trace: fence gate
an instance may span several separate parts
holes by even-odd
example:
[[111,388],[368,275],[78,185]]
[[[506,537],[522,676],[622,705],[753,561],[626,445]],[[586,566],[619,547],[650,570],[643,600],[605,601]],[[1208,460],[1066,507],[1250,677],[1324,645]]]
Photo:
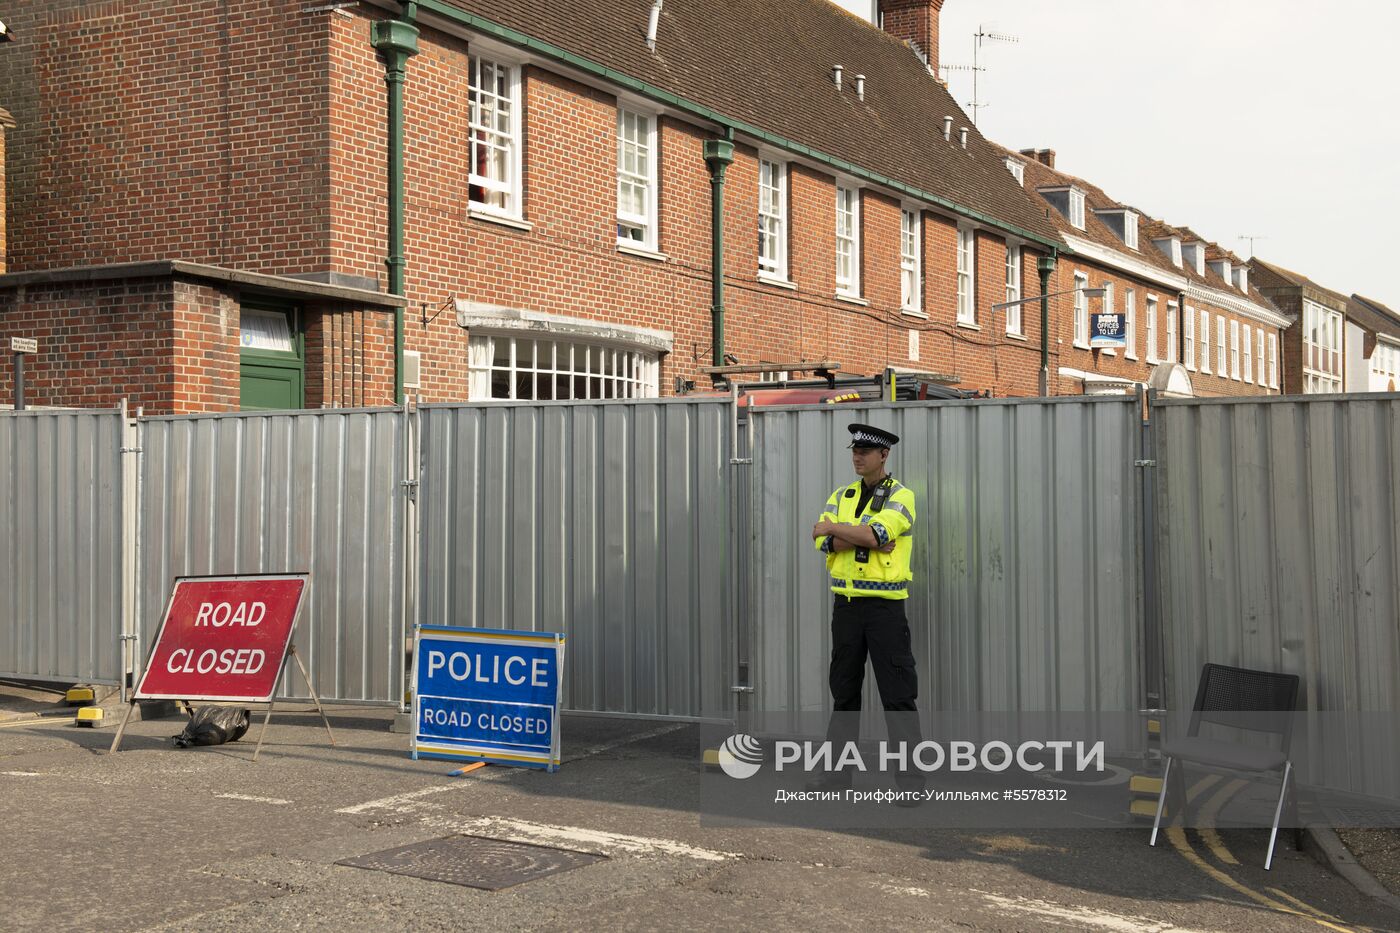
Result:
[[0,566],[0,676],[68,683],[117,684],[120,678],[119,640],[123,608],[122,561],[123,415],[119,412],[26,411],[0,413]]

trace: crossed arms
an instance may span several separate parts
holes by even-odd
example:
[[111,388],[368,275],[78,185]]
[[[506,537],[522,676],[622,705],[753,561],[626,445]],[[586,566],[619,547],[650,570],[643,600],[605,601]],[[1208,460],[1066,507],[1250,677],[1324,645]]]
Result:
[[821,520],[814,525],[812,536],[814,540],[830,536],[832,540],[832,552],[841,552],[859,547],[891,553],[894,549],[896,542],[892,539],[881,547],[873,529],[867,524],[860,525]]

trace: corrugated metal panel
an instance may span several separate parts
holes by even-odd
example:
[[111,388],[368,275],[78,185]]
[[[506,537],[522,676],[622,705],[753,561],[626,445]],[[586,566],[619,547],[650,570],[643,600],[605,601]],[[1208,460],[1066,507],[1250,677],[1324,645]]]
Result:
[[[757,410],[754,460],[756,532],[760,579],[756,587],[757,664],[755,709],[771,711],[829,710],[828,673],[831,602],[823,560],[811,545],[811,528],[832,490],[853,481],[845,424],[859,420],[890,429],[902,438],[890,457],[890,471],[915,493],[918,506],[913,588],[907,608],[920,675],[920,705],[923,711],[1125,711],[1139,709],[1140,549],[1134,471],[1140,421],[1134,399],[1083,399],[1041,401],[905,404],[808,410]],[[866,709],[879,707],[868,678]]]
[[566,633],[566,709],[684,717],[709,715],[729,708],[730,658],[730,409],[724,400],[424,406],[419,623],[561,632]]
[[0,484],[0,674],[33,679],[114,684],[119,680],[118,642],[122,610],[121,469],[120,455],[122,420],[118,412],[44,412],[0,414],[0,468],[6,469]]
[[[316,412],[155,418],[142,421],[140,607],[142,656],[148,651],[176,576],[310,571],[312,585],[294,638],[322,697],[337,701],[400,702],[404,691],[404,574],[406,414],[396,411],[329,410]],[[307,696],[299,674],[289,673],[282,688],[290,696]]]

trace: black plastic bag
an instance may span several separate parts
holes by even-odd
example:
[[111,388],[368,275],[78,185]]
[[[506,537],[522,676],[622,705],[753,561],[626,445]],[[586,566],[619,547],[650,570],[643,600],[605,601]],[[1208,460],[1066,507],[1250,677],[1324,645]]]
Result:
[[212,746],[236,741],[247,732],[250,722],[250,711],[244,708],[212,706],[202,706],[197,708],[181,734],[171,737],[176,748],[185,748],[191,746]]

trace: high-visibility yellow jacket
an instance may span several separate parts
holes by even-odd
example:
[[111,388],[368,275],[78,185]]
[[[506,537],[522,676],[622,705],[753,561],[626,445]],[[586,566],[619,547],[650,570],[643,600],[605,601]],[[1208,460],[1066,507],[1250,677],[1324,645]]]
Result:
[[912,531],[916,516],[914,493],[890,476],[884,481],[890,484],[890,491],[881,511],[873,512],[877,499],[873,494],[862,513],[857,516],[856,509],[861,494],[862,480],[857,481],[832,493],[821,516],[823,520],[852,525],[869,524],[880,545],[895,541],[893,553],[884,553],[875,548],[870,549],[862,561],[858,549],[835,551],[832,537],[815,539],[814,546],[825,554],[832,593],[849,596],[872,596],[890,599],[906,599],[912,575],[910,564],[913,544]]

